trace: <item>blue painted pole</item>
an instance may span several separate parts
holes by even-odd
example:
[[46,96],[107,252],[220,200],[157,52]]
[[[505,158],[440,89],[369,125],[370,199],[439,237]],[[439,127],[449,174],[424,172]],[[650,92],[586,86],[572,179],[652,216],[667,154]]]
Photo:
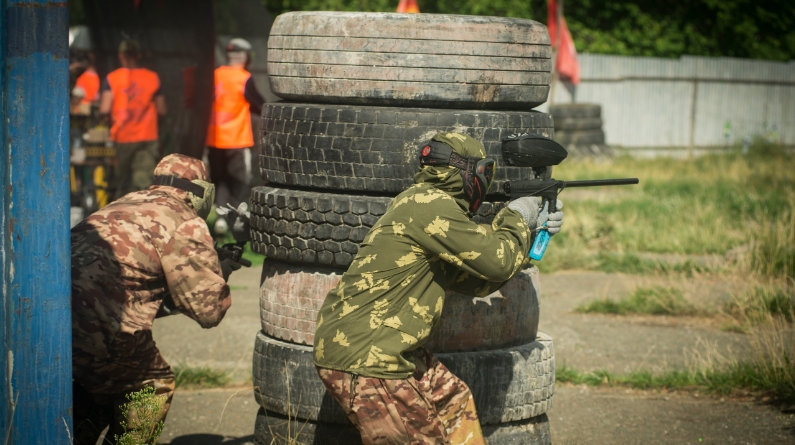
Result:
[[0,399],[0,444],[70,444],[72,432],[69,207],[68,174],[68,12],[66,3],[40,0],[0,0],[0,203],[0,266],[3,275],[0,284],[0,320],[3,324],[0,333]]

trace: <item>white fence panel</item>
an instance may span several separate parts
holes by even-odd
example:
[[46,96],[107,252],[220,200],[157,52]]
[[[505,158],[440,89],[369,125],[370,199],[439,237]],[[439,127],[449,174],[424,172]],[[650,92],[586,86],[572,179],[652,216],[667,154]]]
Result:
[[[607,142],[612,145],[627,147],[710,147],[731,145],[759,135],[789,145],[795,145],[795,60],[788,63],[754,60],[684,56],[678,59],[581,54],[581,84],[573,89],[560,83],[553,87],[549,102],[560,103],[578,102],[601,104]],[[538,109],[548,111],[548,103]]]

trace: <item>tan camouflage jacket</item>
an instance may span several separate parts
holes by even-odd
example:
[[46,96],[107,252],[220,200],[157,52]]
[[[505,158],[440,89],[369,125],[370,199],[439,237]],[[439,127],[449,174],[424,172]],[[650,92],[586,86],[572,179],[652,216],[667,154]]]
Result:
[[314,362],[319,367],[345,371],[371,377],[392,379],[409,377],[415,368],[409,353],[426,341],[441,315],[447,288],[472,296],[485,296],[499,288],[526,264],[530,244],[530,232],[524,220],[518,213],[506,208],[496,216],[491,228],[471,222],[457,199],[430,184],[422,183],[413,186],[394,199],[388,210],[367,235],[356,257],[336,288],[329,292],[319,313],[314,344]]
[[221,321],[231,304],[230,291],[222,276],[220,265],[207,224],[194,211],[185,192],[171,187],[157,186],[148,190],[131,193],[93,214],[71,231],[72,265],[73,368],[75,379],[91,392],[110,393],[122,391],[127,382],[172,376],[172,371],[155,346],[151,331],[153,322],[165,295],[170,293],[177,308],[205,328],[216,326]]

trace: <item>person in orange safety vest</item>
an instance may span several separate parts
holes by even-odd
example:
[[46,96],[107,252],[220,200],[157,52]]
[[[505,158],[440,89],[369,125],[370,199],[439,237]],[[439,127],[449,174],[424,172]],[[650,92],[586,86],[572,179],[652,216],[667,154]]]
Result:
[[[234,38],[228,44],[226,50],[227,64],[217,68],[214,73],[215,95],[206,140],[211,179],[216,186],[216,205],[221,206],[229,203],[236,208],[242,202],[247,201],[250,192],[251,170],[251,149],[254,145],[252,126],[250,113],[260,114],[264,100],[256,87],[252,76],[247,70],[251,57],[252,45],[242,38]],[[222,218],[218,218],[213,230],[218,234],[224,234],[228,228],[228,223]]]
[[158,145],[158,116],[166,115],[166,105],[158,75],[153,71],[139,67],[141,53],[139,44],[133,40],[125,40],[120,44],[118,54],[121,67],[107,75],[101,87],[100,115],[110,115],[112,122],[110,137],[114,143],[118,164],[115,174],[116,198],[132,191],[143,190],[152,185],[154,169],[160,157]]
[[81,115],[89,115],[91,111],[91,106],[95,104],[99,100],[100,80],[94,65],[94,55],[89,50],[78,55],[75,62],[70,64],[70,72],[83,70],[81,74],[77,77],[72,93],[70,104],[70,114]]

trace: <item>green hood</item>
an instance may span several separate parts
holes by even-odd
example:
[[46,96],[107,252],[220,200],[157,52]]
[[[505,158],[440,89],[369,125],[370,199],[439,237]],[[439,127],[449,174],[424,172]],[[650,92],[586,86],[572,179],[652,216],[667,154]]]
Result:
[[[458,204],[465,212],[469,213],[469,203],[464,192],[462,177],[458,168],[446,166],[420,166],[414,177],[414,184],[431,184],[436,188],[443,191],[455,199]],[[485,148],[479,141],[467,135],[456,133],[438,133],[430,140],[441,142],[453,148],[454,152],[464,157],[471,157],[486,158]]]

